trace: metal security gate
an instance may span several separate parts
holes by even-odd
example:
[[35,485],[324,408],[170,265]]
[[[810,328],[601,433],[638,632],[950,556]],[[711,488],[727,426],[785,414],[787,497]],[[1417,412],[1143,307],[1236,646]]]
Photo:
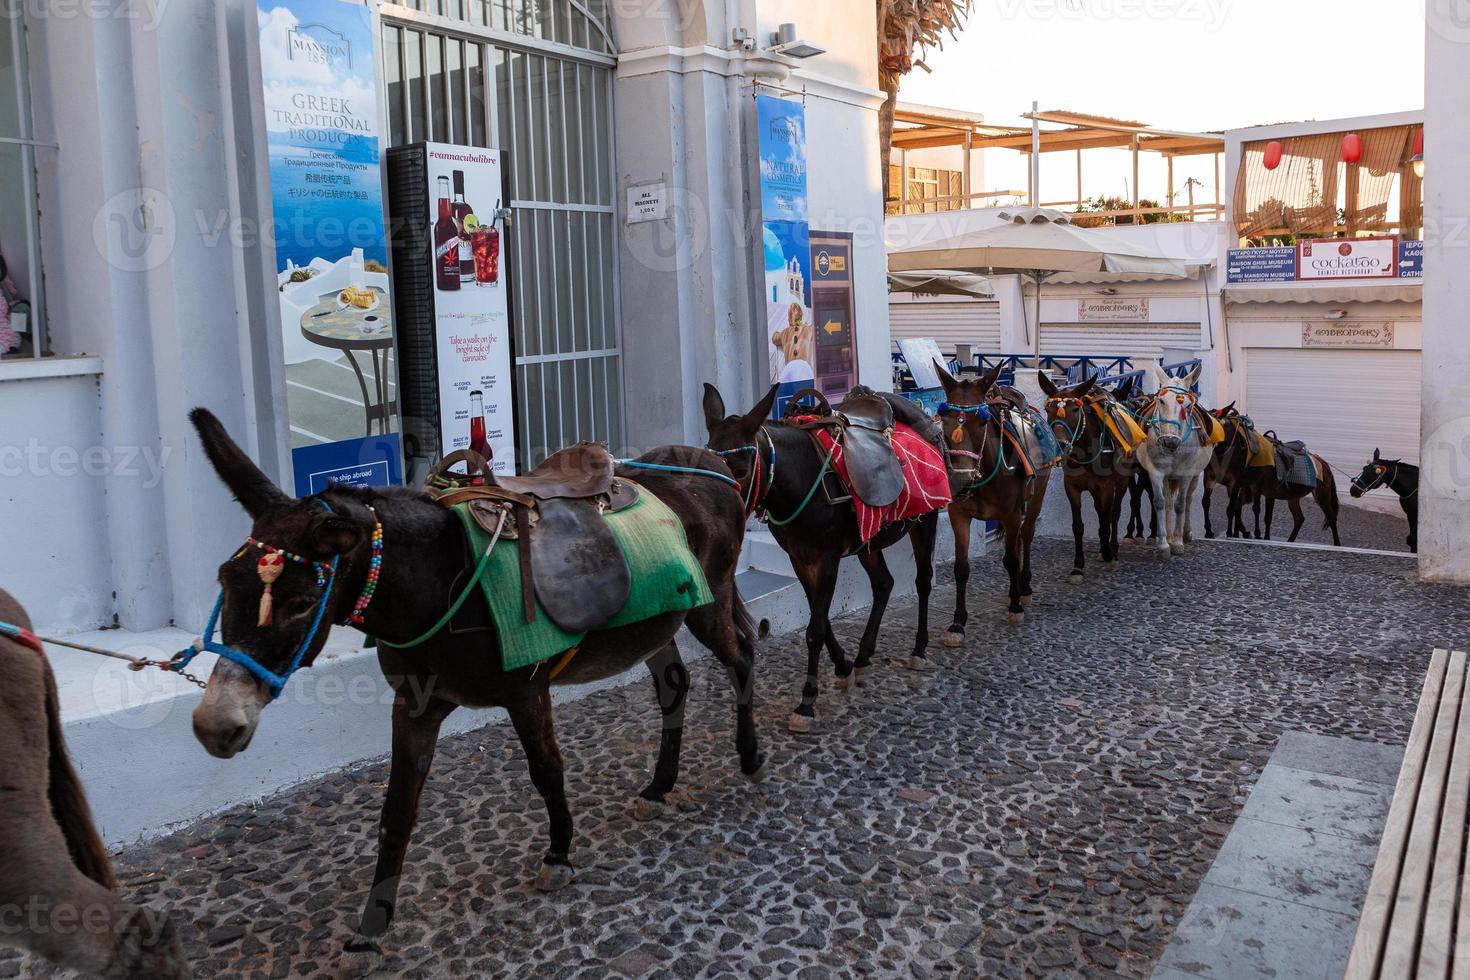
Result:
[[1201,347],[1200,324],[1191,323],[1104,324],[1043,323],[1041,333],[1041,354],[1085,354],[1160,358],[1165,350],[1198,351]]
[[932,337],[943,351],[952,352],[957,344],[970,344],[975,352],[1001,352],[1001,327],[999,302],[975,300],[950,302],[889,302],[890,336],[895,339]]
[[616,450],[624,447],[613,164],[612,71],[616,63],[603,3],[586,0],[413,0],[380,6],[390,142],[395,145],[429,139],[502,149],[513,215],[508,233],[512,294],[520,454],[528,467],[565,445],[584,440],[605,441]]

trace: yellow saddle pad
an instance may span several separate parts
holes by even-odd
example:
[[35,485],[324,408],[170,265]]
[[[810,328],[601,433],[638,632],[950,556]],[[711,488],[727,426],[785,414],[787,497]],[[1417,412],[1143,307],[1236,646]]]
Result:
[[1210,412],[1202,408],[1198,408],[1197,413],[1207,432],[1205,445],[1217,445],[1225,440],[1225,430],[1223,424]]
[[1106,429],[1124,451],[1131,451],[1146,440],[1146,435],[1131,415],[1116,406],[1101,402],[1095,402],[1094,407],[1096,414]]
[[1247,463],[1247,467],[1269,467],[1274,469],[1276,462],[1276,455],[1274,445],[1270,440],[1252,432],[1254,437],[1250,444],[1250,452]]

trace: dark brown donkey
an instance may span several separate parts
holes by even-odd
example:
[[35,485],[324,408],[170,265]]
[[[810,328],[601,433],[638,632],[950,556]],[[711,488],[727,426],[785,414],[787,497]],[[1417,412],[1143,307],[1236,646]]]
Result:
[[954,566],[956,603],[953,620],[942,641],[949,647],[961,646],[968,617],[966,592],[970,571],[969,553],[972,520],[998,521],[1004,533],[1003,564],[1009,579],[1008,623],[1015,626],[1024,622],[1024,610],[1032,593],[1030,556],[1031,544],[1049,480],[1049,469],[1030,476],[1004,431],[999,402],[993,408],[988,402],[1003,365],[998,365],[978,380],[958,380],[936,364],[947,398],[939,419],[948,445],[954,499],[948,509],[955,540]]
[[[110,861],[97,832],[78,777],[69,760],[63,738],[55,677],[39,647],[0,635],[0,800],[4,817],[0,840],[0,942],[16,945],[83,974],[143,980],[191,977],[175,928],[163,912],[132,905],[117,897]],[[22,606],[0,589],[0,620],[29,632],[31,624]]]
[[1095,388],[1096,377],[1066,388],[1059,388],[1045,372],[1039,372],[1040,385],[1047,396],[1046,405],[1047,419],[1064,451],[1064,486],[1071,509],[1074,540],[1074,565],[1068,580],[1075,585],[1083,580],[1085,566],[1082,498],[1085,493],[1091,495],[1097,517],[1101,559],[1105,569],[1115,569],[1119,554],[1118,527],[1124,501],[1137,466],[1130,450],[1109,431],[1104,415],[1112,398],[1105,390]]
[[[296,655],[308,667],[323,646],[328,630],[311,634],[313,617],[341,624],[370,596],[359,626],[378,639],[380,668],[395,692],[390,778],[380,824],[377,868],[358,930],[344,953],[343,972],[369,970],[380,952],[377,943],[393,919],[398,884],[442,722],[458,707],[505,707],[527,757],[532,781],[546,803],[551,838],[535,884],[546,891],[571,883],[572,818],[564,790],[562,759],[554,732],[549,664],[505,671],[494,629],[433,632],[466,581],[467,538],[459,519],[426,495],[408,488],[335,487],[308,498],[293,499],[274,486],[207,411],[196,409],[191,416],[214,468],[253,520],[252,540],[293,555],[272,585],[273,624],[262,626],[262,585],[255,548],[244,549],[221,565],[223,642],[276,675],[286,676]],[[735,589],[734,575],[745,526],[740,497],[729,485],[706,475],[618,469],[619,477],[634,480],[677,514],[716,600],[710,605],[587,634],[554,683],[581,684],[613,676],[647,661],[663,711],[664,725],[656,770],[633,813],[643,817],[671,791],[676,781],[688,675],[673,639],[682,623],[729,672],[737,697],[736,745],[742,774],[756,781],[765,771],[753,721],[754,626]],[[237,662],[221,657],[193,719],[197,738],[212,755],[227,759],[246,749],[273,691]],[[718,456],[686,447],[663,447],[639,461],[728,473]],[[375,591],[366,592],[375,528],[381,528],[380,572]],[[311,563],[335,560],[337,588],[324,588]],[[469,599],[487,622],[483,598],[476,588]],[[410,649],[405,645],[427,633],[430,639]]]
[[[766,512],[773,537],[789,557],[809,603],[809,621],[806,632],[808,664],[800,702],[788,721],[791,732],[808,732],[814,728],[820,652],[825,645],[841,687],[860,682],[874,654],[883,615],[895,581],[881,552],[906,537],[911,540],[916,568],[918,623],[914,646],[906,665],[917,670],[926,667],[928,599],[931,591],[938,512],[933,511],[913,521],[890,524],[864,545],[853,504],[830,502],[821,487],[825,466],[809,432],[769,418],[778,389],[774,386],[747,414],[727,416],[723,398],[713,386],[705,383],[703,407],[711,449],[725,456],[734,475],[747,489],[749,510]],[[831,630],[830,611],[842,558],[854,554],[868,575],[873,599],[856,660],[850,662]],[[894,396],[890,406],[904,415],[899,419],[923,434],[933,426],[916,406]]]
[[[1245,500],[1252,499],[1255,522],[1255,537],[1270,540],[1275,505],[1278,500],[1286,502],[1293,517],[1293,526],[1287,541],[1294,543],[1305,520],[1300,500],[1310,494],[1324,514],[1324,528],[1331,529],[1334,545],[1341,545],[1337,523],[1340,506],[1333,472],[1326,460],[1315,454],[1302,450],[1313,463],[1316,479],[1314,487],[1280,480],[1275,466],[1248,466],[1248,454],[1242,451],[1236,455],[1236,462],[1230,479],[1236,486],[1231,505],[1236,511],[1237,526],[1245,537],[1242,513]],[[1247,420],[1231,406],[1221,416],[1230,436],[1230,430],[1243,433]],[[1278,455],[1285,451],[1281,443],[1270,431],[1259,436],[1273,441]],[[1267,504],[1264,535],[1260,531],[1260,512],[1262,499]]]

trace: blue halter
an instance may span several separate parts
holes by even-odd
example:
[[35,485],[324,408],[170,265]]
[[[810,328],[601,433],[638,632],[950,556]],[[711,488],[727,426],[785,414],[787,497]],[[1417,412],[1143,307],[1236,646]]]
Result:
[[[225,596],[224,589],[220,591],[201,638],[171,658],[167,669],[181,673],[200,653],[211,652],[242,667],[270,691],[270,700],[276,700],[290,679],[300,668],[318,633],[335,587],[340,556],[333,556],[325,575],[325,591],[316,604],[310,627],[292,657],[283,673],[278,674],[261,664],[248,653],[215,640],[215,635]],[[324,499],[321,504],[330,512],[331,508]]]
[[1143,421],[1145,425],[1157,431],[1163,426],[1172,426],[1181,431],[1179,438],[1181,443],[1187,442],[1195,427],[1195,411],[1194,393],[1186,389],[1174,386],[1162,386],[1156,395],[1161,396],[1166,392],[1174,392],[1179,395],[1186,396],[1191,400],[1191,404],[1184,414],[1185,418],[1183,422],[1172,419],[1167,419],[1154,415],[1146,415]]

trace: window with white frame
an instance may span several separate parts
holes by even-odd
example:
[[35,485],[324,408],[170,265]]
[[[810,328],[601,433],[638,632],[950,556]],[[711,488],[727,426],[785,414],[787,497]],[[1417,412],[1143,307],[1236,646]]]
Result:
[[40,356],[47,352],[38,229],[36,153],[39,146],[32,126],[23,0],[0,0],[0,357]]

